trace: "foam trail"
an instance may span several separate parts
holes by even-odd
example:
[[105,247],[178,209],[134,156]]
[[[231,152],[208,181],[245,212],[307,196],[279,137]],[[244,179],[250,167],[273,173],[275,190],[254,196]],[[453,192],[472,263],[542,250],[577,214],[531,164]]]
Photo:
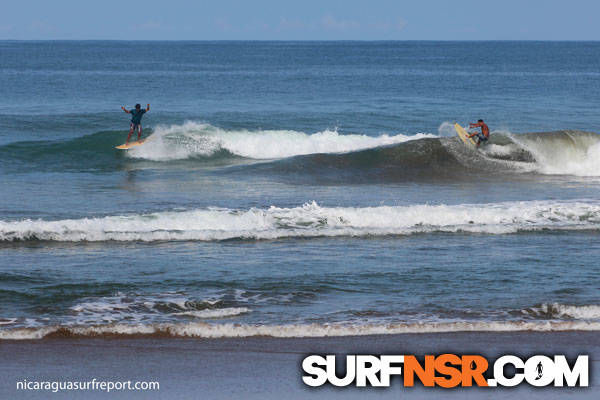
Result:
[[430,134],[402,135],[383,135],[376,137],[354,134],[342,135],[335,131],[328,130],[312,134],[288,130],[262,130],[254,131],[242,130],[236,131],[224,130],[210,125],[188,121],[182,125],[160,126],[156,127],[144,146],[132,149],[127,153],[131,157],[159,161],[177,160],[198,157],[207,157],[223,150],[237,156],[254,159],[275,159],[317,153],[341,153],[394,144],[429,137],[437,137]]
[[300,207],[239,210],[213,208],[174,212],[170,211],[153,213],[51,221],[41,220],[0,221],[0,241],[46,240],[51,241],[143,241],[188,240],[209,241],[231,239],[270,239],[291,237],[394,235],[406,235],[428,232],[457,232],[503,234],[522,231],[555,230],[600,230],[600,202],[582,201],[530,201],[483,204],[386,206],[357,208],[351,207],[322,207],[313,202]]

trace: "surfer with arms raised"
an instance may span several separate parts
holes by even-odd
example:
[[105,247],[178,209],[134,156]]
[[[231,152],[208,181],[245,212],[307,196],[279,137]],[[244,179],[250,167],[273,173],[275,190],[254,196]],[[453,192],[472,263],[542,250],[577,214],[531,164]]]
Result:
[[128,110],[124,107],[121,107],[123,111],[127,113],[132,115],[131,119],[130,130],[126,141],[126,145],[128,145],[132,134],[137,128],[138,131],[138,141],[140,141],[142,132],[141,120],[144,114],[150,110],[150,104],[147,104],[147,108],[145,110],[141,108],[140,104],[136,104],[134,109]]
[[469,128],[475,128],[479,127],[481,128],[481,132],[476,132],[468,136],[468,138],[473,138],[471,137],[477,136],[478,137],[477,146],[479,147],[481,143],[487,141],[489,138],[489,129],[482,119],[479,119],[477,123],[471,123],[469,124]]

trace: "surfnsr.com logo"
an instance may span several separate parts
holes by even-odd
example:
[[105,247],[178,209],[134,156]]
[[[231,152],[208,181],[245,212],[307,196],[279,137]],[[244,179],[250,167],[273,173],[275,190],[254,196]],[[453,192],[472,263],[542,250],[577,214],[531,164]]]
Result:
[[392,377],[399,376],[405,387],[413,387],[417,381],[426,387],[439,387],[448,388],[477,386],[482,387],[513,387],[525,382],[536,387],[550,386],[587,387],[589,383],[589,361],[587,355],[580,355],[570,364],[564,355],[555,355],[551,358],[543,355],[536,355],[524,360],[514,355],[505,355],[498,358],[491,367],[486,358],[480,355],[465,355],[443,354],[438,356],[430,355],[424,356],[421,361],[414,355],[347,355],[345,367],[336,365],[336,355],[310,355],[303,360],[302,365],[305,374],[302,378],[305,384],[314,387],[329,384],[340,387],[348,386],[365,387],[388,387]]

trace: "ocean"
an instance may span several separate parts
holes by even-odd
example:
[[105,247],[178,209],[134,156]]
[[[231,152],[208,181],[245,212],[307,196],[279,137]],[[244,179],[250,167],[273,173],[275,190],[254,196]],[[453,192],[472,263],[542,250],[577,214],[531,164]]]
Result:
[[[239,42],[1,41],[0,52],[0,341],[70,337],[93,340],[98,336],[153,337],[166,342],[178,338],[312,337],[410,333],[600,330],[600,112],[600,42]],[[126,139],[130,117],[119,109],[139,103],[152,106],[142,120],[147,143],[126,152],[114,149]],[[453,131],[454,121],[464,126],[483,118],[492,130],[490,142],[477,151],[463,145]]]

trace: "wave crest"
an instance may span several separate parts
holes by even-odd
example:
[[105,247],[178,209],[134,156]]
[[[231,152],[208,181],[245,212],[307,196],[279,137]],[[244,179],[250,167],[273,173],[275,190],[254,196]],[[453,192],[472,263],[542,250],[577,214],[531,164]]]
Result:
[[340,134],[335,130],[327,130],[312,134],[290,130],[260,130],[256,131],[242,130],[225,130],[206,124],[188,121],[182,125],[160,126],[156,127],[144,146],[134,148],[128,152],[129,157],[158,161],[178,160],[199,157],[209,157],[221,151],[225,151],[235,156],[258,160],[286,158],[294,156],[321,153],[342,153],[395,144],[427,137],[436,137],[429,134],[403,135],[383,135],[375,137],[356,134]]

